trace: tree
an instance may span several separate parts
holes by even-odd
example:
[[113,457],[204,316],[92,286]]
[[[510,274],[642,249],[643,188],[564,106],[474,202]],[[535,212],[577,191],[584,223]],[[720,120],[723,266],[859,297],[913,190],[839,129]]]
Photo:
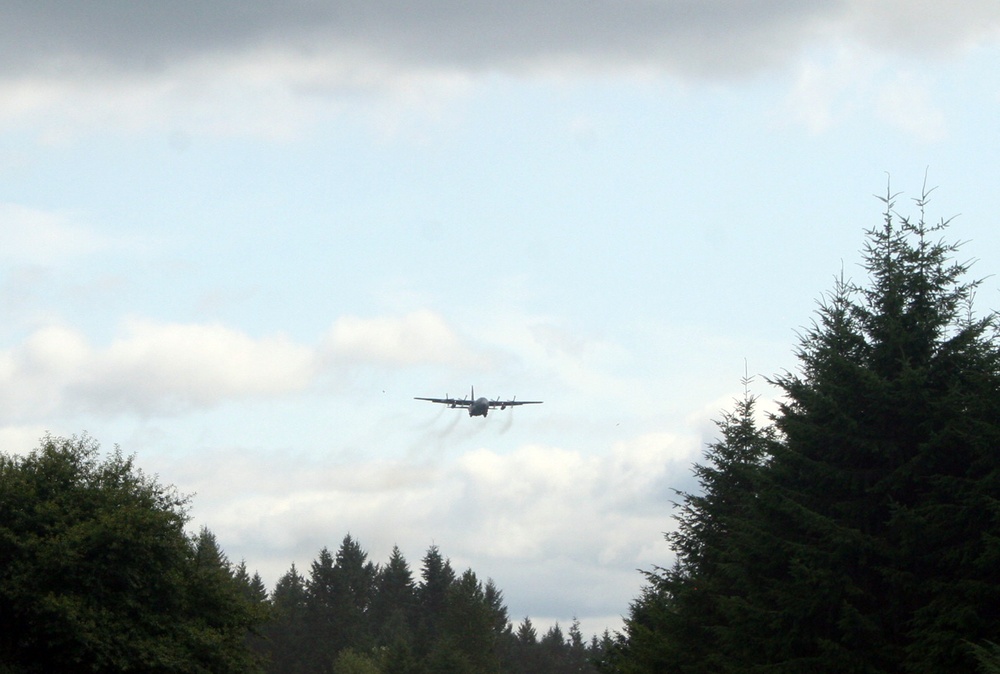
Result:
[[870,282],[864,288],[841,283],[800,347],[801,375],[787,374],[775,380],[786,396],[774,423],[785,439],[775,453],[771,474],[776,488],[767,514],[771,530],[784,538],[779,553],[785,562],[757,603],[764,611],[781,607],[783,647],[773,650],[772,658],[802,666],[917,672],[971,670],[973,660],[965,643],[997,638],[1000,623],[994,609],[1000,599],[1000,588],[993,573],[1000,554],[1000,458],[995,452],[1000,440],[1000,357],[992,314],[980,320],[972,317],[975,282],[964,281],[969,265],[953,261],[959,245],[932,240],[948,223],[926,223],[927,191],[917,201],[920,217],[915,221],[897,216],[893,194],[886,192],[883,226],[870,230],[864,256]]
[[[721,439],[706,468],[695,469],[703,492],[683,499],[678,530],[670,538],[678,559],[672,570],[655,572],[634,607],[608,665],[620,671],[899,672],[973,671],[978,658],[988,668],[991,647],[1000,635],[1000,586],[995,579],[1000,547],[1000,359],[994,314],[975,319],[972,308],[977,282],[965,280],[969,264],[954,262],[959,246],[934,239],[949,223],[926,223],[927,191],[916,200],[920,215],[915,221],[895,213],[895,196],[887,191],[882,225],[868,231],[864,253],[868,282],[863,287],[840,278],[799,343],[799,369],[773,379],[783,396],[771,428],[742,433],[750,399],[723,421]],[[747,461],[732,462],[728,449],[750,447]]]
[[338,652],[346,645],[338,632],[338,608],[337,583],[334,571],[334,557],[325,546],[320,552],[317,559],[311,563],[309,579],[306,584],[306,618],[304,634],[304,642],[305,656],[309,663],[307,671],[329,671]]
[[448,560],[442,556],[438,547],[433,544],[425,554],[422,563],[422,580],[417,589],[418,612],[417,627],[417,637],[418,653],[427,654],[440,635],[440,624],[445,612],[449,589],[455,580],[455,574]]
[[373,649],[374,641],[370,620],[370,608],[374,593],[376,569],[373,563],[367,561],[367,554],[351,536],[346,535],[335,557],[325,546],[311,566],[310,576],[306,586],[306,601],[305,644],[312,671],[330,671],[339,652],[350,647],[361,654]]
[[334,662],[332,670],[332,674],[382,674],[379,667],[370,656],[360,653],[352,648],[346,648],[340,652]]
[[[502,640],[506,634],[507,624],[498,625],[497,607],[493,602],[499,598],[493,591],[493,600],[488,600],[482,584],[470,568],[464,572],[448,589],[440,639],[462,655],[473,671],[482,673],[499,672]],[[505,607],[500,606],[505,615]]]
[[244,643],[259,617],[241,593],[229,566],[207,529],[193,539],[185,534],[188,499],[140,472],[118,449],[101,461],[98,443],[89,437],[44,437],[40,447],[25,456],[0,455],[0,619],[0,661],[11,672],[75,671],[216,672],[256,671],[258,665]]
[[398,546],[394,546],[388,562],[377,571],[375,596],[372,606],[372,624],[377,633],[377,643],[383,649],[382,668],[386,674],[406,674],[414,669],[414,632],[416,616],[416,587],[408,564]]
[[367,553],[361,548],[360,543],[347,534],[337,552],[333,572],[336,612],[334,616],[342,647],[355,649],[361,652],[369,651],[374,645],[370,611],[375,592],[375,582],[377,571],[374,564],[367,559]]
[[627,655],[621,667],[626,671],[726,672],[730,666],[725,657],[730,651],[722,647],[720,628],[732,617],[751,568],[743,563],[762,535],[752,527],[763,468],[774,443],[773,429],[759,427],[756,418],[756,397],[750,394],[751,377],[743,378],[744,397],[736,402],[736,411],[724,413],[718,425],[721,438],[706,447],[703,462],[692,468],[700,490],[695,493],[681,493],[676,515],[677,529],[665,535],[676,555],[674,567],[645,572],[647,584],[639,598],[633,602],[625,622]]
[[233,660],[234,654],[242,655],[250,653],[247,643],[253,627],[265,619],[262,605],[248,597],[246,586],[240,583],[229,561],[219,546],[216,538],[207,527],[203,527],[192,540],[193,557],[189,575],[188,610],[200,624],[201,629],[194,631],[192,639],[203,666],[210,671],[230,671],[232,667],[240,667],[242,660]]
[[538,648],[538,634],[530,618],[526,616],[519,625],[515,633],[514,638],[512,664],[512,670],[518,672],[531,672],[542,671],[541,657]]
[[272,594],[272,607],[269,621],[265,626],[263,631],[266,641],[263,649],[267,656],[268,671],[285,674],[301,674],[308,671],[307,642],[307,601],[308,597],[305,579],[297,570],[294,564],[278,581]]
[[395,613],[399,612],[408,625],[413,618],[416,606],[416,587],[408,564],[398,546],[394,546],[388,562],[379,569],[375,581],[375,594],[371,608],[374,625],[385,625]]

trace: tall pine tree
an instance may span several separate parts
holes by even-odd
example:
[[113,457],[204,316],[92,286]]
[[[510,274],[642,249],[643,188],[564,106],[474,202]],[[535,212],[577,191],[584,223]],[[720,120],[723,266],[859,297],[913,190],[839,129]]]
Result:
[[897,672],[973,672],[1000,637],[1000,584],[996,580],[1000,543],[1000,357],[993,314],[977,319],[971,310],[978,282],[965,280],[969,264],[954,261],[959,247],[936,238],[948,223],[927,224],[927,191],[916,201],[920,216],[914,220],[897,215],[894,195],[886,192],[883,223],[869,231],[863,257],[868,283],[858,285],[839,279],[798,348],[799,368],[773,380],[784,396],[770,431],[748,433],[753,442],[764,441],[762,452],[749,451],[748,472],[728,452],[742,445],[731,432],[747,417],[747,401],[722,423],[723,438],[697,473],[703,492],[683,499],[678,530],[670,538],[679,560],[671,570],[657,572],[633,608],[613,661],[620,671]]
[[786,396],[775,423],[784,439],[774,457],[770,478],[776,486],[768,498],[767,527],[784,541],[780,555],[786,561],[757,598],[761,610],[781,613],[769,658],[790,668],[812,667],[827,671],[916,672],[972,671],[974,660],[967,643],[997,638],[1000,620],[995,609],[1000,597],[995,571],[1000,554],[1000,483],[1000,357],[992,315],[978,320],[971,313],[977,282],[964,281],[969,265],[954,261],[959,246],[934,239],[948,222],[926,223],[927,191],[917,201],[919,216],[915,221],[896,215],[893,194],[886,192],[883,225],[870,231],[864,257],[870,283],[861,288],[842,282],[820,314],[820,322],[804,338],[800,350],[801,371],[775,380]]
[[693,468],[700,490],[694,493],[679,493],[677,529],[665,535],[676,555],[674,567],[645,572],[647,583],[641,596],[634,601],[626,621],[626,655],[617,657],[624,672],[729,672],[732,658],[727,658],[720,629],[739,608],[738,601],[748,580],[742,560],[733,560],[734,553],[753,543],[753,514],[763,467],[774,441],[773,429],[760,427],[756,420],[756,398],[750,394],[751,378],[745,377],[743,398],[737,401],[735,412],[724,414],[718,425],[721,437],[706,448],[703,462]]

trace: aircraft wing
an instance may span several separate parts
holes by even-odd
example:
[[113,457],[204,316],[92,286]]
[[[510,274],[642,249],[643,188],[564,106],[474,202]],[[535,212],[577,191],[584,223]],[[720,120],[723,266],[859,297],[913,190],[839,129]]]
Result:
[[436,398],[416,397],[413,399],[428,401],[435,403],[444,404],[453,407],[469,407],[472,403],[472,401],[464,399],[446,398]]
[[498,400],[488,401],[491,408],[497,407],[504,408],[514,406],[532,404],[540,404],[544,401],[519,401],[515,400],[504,401]]

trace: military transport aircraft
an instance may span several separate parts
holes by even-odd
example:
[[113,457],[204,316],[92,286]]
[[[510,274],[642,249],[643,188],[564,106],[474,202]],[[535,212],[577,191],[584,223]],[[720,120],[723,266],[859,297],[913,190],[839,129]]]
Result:
[[475,398],[474,387],[472,387],[471,394],[468,399],[442,398],[432,398],[416,397],[413,399],[428,401],[447,405],[450,408],[467,408],[469,416],[481,416],[486,417],[490,409],[498,407],[502,410],[508,407],[530,404],[540,404],[544,401],[516,401],[516,397],[510,401],[490,400],[484,397]]

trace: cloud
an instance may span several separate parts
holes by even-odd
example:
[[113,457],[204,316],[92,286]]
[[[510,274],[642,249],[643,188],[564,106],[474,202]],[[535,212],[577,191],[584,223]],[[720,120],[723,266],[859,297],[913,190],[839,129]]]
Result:
[[160,323],[137,319],[126,321],[120,333],[105,346],[93,345],[81,331],[55,324],[35,330],[16,346],[0,351],[0,420],[38,420],[65,413],[88,412],[104,416],[132,415],[173,415],[215,406],[229,400],[277,397],[308,391],[324,375],[340,376],[350,367],[410,367],[427,364],[479,367],[486,363],[485,357],[476,355],[439,314],[424,310],[405,315],[368,318],[345,316],[335,321],[327,336],[317,344],[298,343],[281,333],[256,337],[220,324]]
[[[243,81],[278,79],[302,90],[351,89],[385,85],[405,72],[543,72],[555,70],[654,70],[694,77],[731,77],[781,63],[804,46],[822,40],[838,40],[913,51],[957,49],[999,37],[1000,11],[993,0],[970,0],[948,3],[871,0],[804,2],[789,0],[737,3],[726,0],[601,0],[492,3],[443,0],[418,3],[379,0],[363,3],[293,1],[282,3],[229,0],[182,4],[133,3],[123,12],[120,3],[106,0],[75,5],[43,0],[31,3],[7,3],[0,31],[0,70],[9,82],[81,82],[85,80],[170,81],[170,73],[198,73],[207,63],[222,67],[220,73],[241,71]],[[25,89],[17,105],[29,107],[53,96],[51,89]]]
[[27,265],[47,265],[73,257],[87,255],[118,245],[117,243],[82,224],[69,214],[40,210],[9,202],[0,202],[0,260],[9,263]]
[[9,455],[27,454],[39,445],[39,440],[45,436],[47,429],[41,426],[9,426],[0,428],[0,451]]
[[839,18],[843,34],[873,47],[920,54],[952,52],[969,48],[1000,38],[1000,6],[991,0],[960,0],[950,3],[941,3],[930,0],[852,0],[845,4]]
[[479,552],[498,559],[539,559],[562,557],[589,559],[598,564],[637,563],[639,550],[649,541],[638,542],[635,537],[653,523],[664,529],[669,523],[664,515],[667,491],[664,484],[671,469],[687,465],[695,446],[692,440],[657,432],[614,445],[606,455],[589,456],[570,449],[528,445],[506,455],[483,449],[464,455],[456,466],[462,487],[459,511],[464,515],[472,544]]
[[416,109],[434,119],[442,105],[483,76],[501,73],[518,77],[568,77],[611,74],[633,76],[665,75],[695,81],[731,80],[774,68],[796,67],[806,52],[847,50],[860,52],[942,56],[1000,39],[1000,6],[992,0],[967,0],[946,4],[903,0],[825,0],[809,3],[793,0],[738,3],[727,0],[603,0],[489,3],[440,0],[419,3],[292,0],[286,3],[227,0],[182,4],[132,3],[126,12],[113,0],[72,4],[42,0],[30,3],[6,3],[0,33],[0,128],[30,128],[45,142],[61,142],[89,129],[112,127],[123,132],[151,129],[177,135],[250,136],[280,139],[295,137],[316,123],[350,112],[376,133],[397,133],[404,117],[411,125]]
[[903,73],[879,90],[876,105],[876,115],[887,123],[925,142],[939,141],[945,139],[948,134],[945,116],[941,109],[935,106],[926,83],[913,75]]
[[872,51],[856,48],[842,47],[832,54],[807,58],[798,66],[794,87],[784,102],[784,115],[793,122],[801,124],[814,133],[821,133],[863,115],[870,116],[922,142],[942,141],[948,134],[946,118],[941,108],[934,103],[932,93],[934,82],[929,78],[892,62]]
[[821,133],[841,123],[863,106],[863,100],[871,90],[874,71],[880,69],[881,64],[873,64],[874,55],[861,53],[857,50],[841,47],[836,53],[824,60],[813,58],[804,59],[797,68],[795,85],[784,103],[785,114],[793,121],[804,126],[814,133]]
[[[484,577],[494,577],[513,605],[514,615],[553,615],[566,622],[573,616],[603,616],[622,611],[643,581],[635,569],[669,564],[669,550],[661,534],[672,526],[670,488],[685,473],[699,447],[697,438],[665,433],[653,433],[623,440],[594,455],[562,447],[530,444],[505,452],[484,448],[472,449],[434,463],[368,458],[346,461],[314,456],[284,456],[235,449],[204,456],[197,465],[180,457],[166,457],[156,472],[169,476],[183,492],[197,492],[194,507],[199,521],[214,530],[233,559],[244,558],[272,584],[294,562],[304,570],[323,546],[335,547],[349,531],[378,563],[385,560],[393,545],[398,544],[414,568],[427,547],[436,542],[459,570],[469,566]],[[589,587],[587,605],[579,605],[579,587]]]
[[341,317],[334,324],[328,335],[326,347],[335,359],[348,362],[386,365],[447,364],[474,366],[485,364],[484,357],[473,353],[463,345],[459,337],[440,315],[427,310],[421,310],[399,317],[387,317],[365,318],[350,316]]
[[279,335],[257,339],[219,325],[157,324],[134,320],[125,327],[125,333],[103,349],[93,347],[79,331],[59,326],[44,327],[31,334],[20,346],[0,353],[0,398],[4,406],[3,417],[19,419],[42,419],[61,412],[86,411],[104,415],[127,413],[144,415],[169,414],[215,405],[226,399],[280,394],[303,389],[310,381],[314,368],[312,351]]
[[131,72],[149,76],[184,63],[219,55],[282,52],[337,57],[344,62],[376,62],[464,70],[544,68],[546,63],[581,63],[593,66],[651,62],[672,71],[721,74],[739,72],[773,62],[817,35],[837,33],[879,45],[890,43],[904,49],[951,48],[997,37],[1000,11],[992,0],[960,0],[945,4],[924,0],[858,0],[803,3],[798,0],[768,0],[747,4],[721,0],[583,0],[514,1],[505,3],[440,0],[418,3],[379,0],[363,3],[297,0],[282,3],[232,0],[182,4],[134,3],[124,12],[119,2],[103,0],[68,6],[55,0],[28,3],[6,3],[0,37],[0,62],[7,73],[58,74]]
[[[797,0],[770,0],[745,6],[723,0],[650,2],[643,0],[616,2],[607,0],[489,3],[440,0],[415,4],[384,0],[364,3],[294,1],[285,3],[226,1],[164,5],[140,3],[123,12],[119,3],[106,0],[68,7],[53,0],[6,7],[0,37],[0,62],[6,72],[78,76],[82,72],[156,74],[179,64],[218,54],[246,54],[270,50],[337,56],[341,61],[405,63],[449,69],[534,68],[548,61],[582,61],[596,64],[635,61],[661,61],[692,70],[740,70],[748,62],[768,61],[775,45],[797,42],[804,24],[836,7],[832,2],[813,3],[807,11]],[[744,59],[735,58],[735,47],[742,46]],[[755,40],[765,36],[771,38],[763,45]]]

